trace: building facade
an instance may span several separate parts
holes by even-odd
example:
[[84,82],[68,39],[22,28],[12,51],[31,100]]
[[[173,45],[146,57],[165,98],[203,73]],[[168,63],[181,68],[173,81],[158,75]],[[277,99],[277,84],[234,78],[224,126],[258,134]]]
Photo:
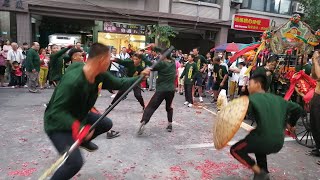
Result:
[[0,36],[1,40],[10,39],[19,43],[35,41],[43,41],[44,45],[48,43],[48,35],[56,33],[73,33],[81,34],[84,43],[89,40],[98,41],[108,41],[114,40],[115,47],[134,42],[137,47],[149,40],[142,35],[147,33],[147,27],[154,24],[165,25],[169,25],[175,28],[179,33],[172,43],[178,48],[188,52],[190,47],[202,47],[204,52],[213,47],[213,46],[228,42],[250,43],[253,39],[257,40],[260,36],[262,32],[250,32],[239,30],[231,29],[232,19],[235,14],[252,17],[264,18],[270,20],[272,26],[278,26],[284,23],[290,18],[295,0],[201,0],[86,0],[0,0]]

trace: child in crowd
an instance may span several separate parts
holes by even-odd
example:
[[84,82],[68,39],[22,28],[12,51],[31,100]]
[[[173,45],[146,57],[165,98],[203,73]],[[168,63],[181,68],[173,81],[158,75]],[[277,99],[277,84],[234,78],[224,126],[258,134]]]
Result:
[[20,64],[16,61],[15,60],[12,64],[13,68],[12,70],[12,74],[14,81],[15,88],[16,87],[21,87],[22,85],[22,72]]
[[[178,91],[180,95],[183,95],[184,89],[184,78],[180,79],[182,78],[179,78],[178,81]],[[178,76],[181,77],[182,74],[185,68],[185,67],[184,63],[181,63],[179,68],[178,69]]]
[[180,77],[181,80],[184,76],[185,77],[184,79],[185,97],[186,101],[184,104],[184,105],[188,105],[188,107],[192,107],[193,105],[192,87],[193,87],[195,75],[196,75],[198,71],[196,63],[194,61],[195,56],[192,54],[191,53],[188,57],[188,62],[185,67],[185,68]]

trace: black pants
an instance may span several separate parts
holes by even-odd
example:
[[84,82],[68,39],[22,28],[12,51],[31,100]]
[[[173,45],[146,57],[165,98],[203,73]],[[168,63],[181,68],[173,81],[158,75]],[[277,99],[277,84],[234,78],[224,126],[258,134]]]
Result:
[[[141,94],[141,91],[140,86],[137,86],[133,88],[135,98],[139,101],[140,105],[144,108],[145,106],[143,98]],[[126,90],[119,90],[115,97],[111,103],[112,104],[118,100],[122,95],[123,94],[124,94]]]
[[318,149],[320,149],[320,95],[315,93],[311,101],[310,106],[310,120],[311,130],[313,137],[315,141],[316,147]]
[[162,92],[155,92],[150,101],[146,107],[144,111],[143,116],[141,122],[143,121],[147,124],[149,121],[151,117],[156,110],[161,104],[164,99],[166,102],[166,107],[168,122],[172,122],[173,114],[172,102],[175,94],[175,91],[164,91]]
[[[83,164],[83,159],[80,152],[79,148],[76,148],[70,155],[66,161],[54,174],[51,179],[54,180],[67,180],[72,178],[81,168]],[[71,132],[55,132],[48,134],[48,135],[50,139],[59,153],[60,154],[62,155],[67,150],[71,147],[74,142],[74,140]],[[112,121],[108,118],[103,118],[97,125],[91,140],[95,138],[99,135],[104,133],[108,131],[112,128]],[[87,116],[87,120],[88,124],[93,124],[100,116],[101,115],[90,112]]]
[[241,163],[250,168],[254,166],[256,164],[254,160],[247,154],[251,153],[255,153],[255,155],[256,156],[257,164],[259,167],[268,173],[269,173],[267,165],[267,154],[258,154],[256,153],[255,152],[255,148],[259,148],[253,143],[249,143],[246,139],[242,139],[244,140],[241,140],[237,143],[232,146],[231,145],[230,151],[231,155]]
[[193,84],[184,84],[185,92],[185,100],[190,103],[193,104],[192,90]]

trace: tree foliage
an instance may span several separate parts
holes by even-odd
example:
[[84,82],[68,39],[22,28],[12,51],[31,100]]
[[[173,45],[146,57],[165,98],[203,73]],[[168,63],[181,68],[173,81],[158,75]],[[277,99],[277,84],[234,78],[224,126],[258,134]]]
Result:
[[320,0],[300,0],[300,1],[304,7],[305,11],[305,16],[304,14],[303,21],[304,21],[308,24],[315,30],[320,29],[320,15],[319,11],[320,5]]
[[159,40],[160,44],[160,46],[163,45],[167,47],[171,46],[170,45],[170,38],[173,38],[177,36],[175,35],[179,33],[175,31],[173,27],[167,25],[165,26],[157,25],[153,25],[151,28],[151,34],[149,36],[150,38],[154,38]]

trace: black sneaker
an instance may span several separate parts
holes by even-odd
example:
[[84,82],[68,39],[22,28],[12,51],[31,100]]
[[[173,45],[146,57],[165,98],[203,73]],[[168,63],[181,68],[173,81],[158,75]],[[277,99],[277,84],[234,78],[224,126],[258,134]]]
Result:
[[120,136],[120,132],[112,130],[106,133],[108,135],[106,136],[108,140],[109,139],[110,139]]
[[308,153],[306,154],[310,156],[320,157],[320,151],[317,149],[313,151],[311,151]]
[[84,142],[79,146],[82,148],[90,152],[94,152],[94,151],[98,150],[98,146],[92,142],[90,141],[88,142]]
[[178,94],[183,95],[183,92],[181,92]]
[[169,124],[166,129],[168,132],[172,132],[172,124]]
[[270,180],[270,177],[268,173],[263,170],[262,169],[260,174],[254,174],[254,176],[253,180]]

